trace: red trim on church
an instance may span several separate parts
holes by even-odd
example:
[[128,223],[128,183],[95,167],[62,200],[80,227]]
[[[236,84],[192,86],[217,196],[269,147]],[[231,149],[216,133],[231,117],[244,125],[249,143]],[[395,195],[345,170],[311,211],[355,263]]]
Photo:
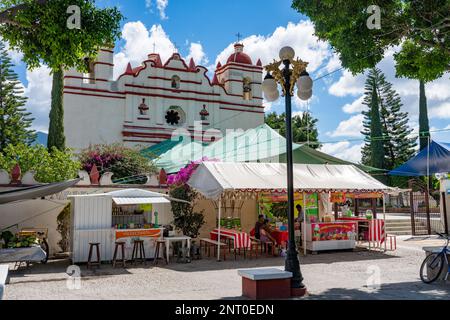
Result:
[[[66,86],[63,88],[67,89],[97,92],[109,93],[110,94],[130,95],[134,95],[154,97],[158,97],[177,100],[185,100],[210,103],[215,103],[229,105],[241,107],[246,107],[264,109],[264,106],[232,103],[223,101],[215,101],[195,98],[187,97],[181,97],[173,96],[158,94],[144,93],[128,91],[122,92],[114,92],[106,90],[90,88],[76,87],[70,86]],[[80,93],[80,95],[90,95],[88,94]],[[249,110],[244,110],[234,109],[240,111],[247,111]],[[125,99],[125,97],[120,97],[121,99]],[[110,95],[105,97],[111,97]],[[73,92],[69,92],[73,94]]]
[[[161,80],[168,81],[172,81],[172,79],[170,78],[161,77],[153,76],[148,76],[148,79],[155,80]],[[202,83],[201,81],[197,81],[185,80],[181,79],[180,82],[183,83],[187,83],[201,85]]]
[[109,82],[110,80],[99,78],[80,77],[78,76],[64,76],[64,79],[74,79],[87,80],[91,80],[105,82]]
[[80,95],[85,96],[101,97],[106,98],[120,99],[124,100],[127,98],[123,97],[115,96],[110,96],[95,94],[91,94],[76,92],[64,91],[64,94]]
[[101,65],[105,65],[109,66],[114,67],[114,64],[105,62],[100,62],[96,61],[98,62],[94,62],[94,65],[101,64]]

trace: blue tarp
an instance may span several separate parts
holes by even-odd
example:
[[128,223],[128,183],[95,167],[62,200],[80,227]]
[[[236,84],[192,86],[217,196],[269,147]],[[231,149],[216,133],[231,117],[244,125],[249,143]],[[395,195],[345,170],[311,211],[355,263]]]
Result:
[[[400,176],[424,176],[440,173],[446,173],[450,172],[450,143],[444,143],[432,141],[429,147],[424,149],[416,156],[401,166],[389,172],[389,175]],[[429,162],[429,171],[427,168]]]

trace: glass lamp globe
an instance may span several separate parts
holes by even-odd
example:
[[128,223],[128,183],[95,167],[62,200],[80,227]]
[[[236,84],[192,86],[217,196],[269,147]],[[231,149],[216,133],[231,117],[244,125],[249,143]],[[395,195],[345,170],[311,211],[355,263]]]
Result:
[[309,100],[312,96],[313,94],[312,90],[308,91],[300,91],[300,89],[297,93],[298,97],[302,100],[305,101]]
[[297,82],[298,90],[301,92],[307,92],[312,90],[313,88],[313,81],[309,75],[308,73],[304,72],[300,77]]
[[295,52],[293,48],[288,46],[281,48],[279,55],[281,60],[290,60],[294,59],[295,55]]
[[277,84],[276,80],[271,76],[266,76],[262,84],[262,89],[265,94],[272,94],[277,91],[278,91]]
[[269,102],[273,102],[277,100],[278,100],[278,99],[280,95],[278,90],[275,91],[271,93],[264,93],[265,99]]

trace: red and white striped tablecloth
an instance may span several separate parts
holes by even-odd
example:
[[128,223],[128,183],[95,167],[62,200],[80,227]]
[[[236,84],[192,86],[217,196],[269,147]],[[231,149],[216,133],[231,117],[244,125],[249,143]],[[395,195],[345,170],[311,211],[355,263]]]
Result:
[[372,241],[378,242],[382,244],[383,244],[386,239],[385,225],[385,221],[380,219],[376,219],[374,220],[369,220],[369,240]]
[[[225,236],[233,239],[235,249],[248,248],[252,247],[251,246],[251,242],[250,235],[247,233],[229,229],[220,229],[221,237]],[[218,229],[214,229],[210,234],[211,239],[217,241],[218,237],[219,230]]]

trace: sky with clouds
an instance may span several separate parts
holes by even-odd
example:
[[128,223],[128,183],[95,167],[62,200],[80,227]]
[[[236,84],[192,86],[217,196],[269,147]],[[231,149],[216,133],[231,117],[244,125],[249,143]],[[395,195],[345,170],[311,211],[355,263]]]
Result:
[[[213,71],[219,61],[223,64],[232,52],[237,33],[242,34],[245,50],[255,62],[260,58],[263,63],[267,63],[278,57],[278,50],[285,45],[292,46],[300,58],[309,62],[308,70],[315,81],[313,98],[307,103],[301,102],[297,97],[294,101],[294,114],[309,109],[319,121],[318,126],[324,152],[359,163],[361,157],[360,152],[363,143],[361,134],[362,124],[361,112],[364,107],[362,100],[365,78],[364,74],[354,76],[345,70],[335,71],[341,69],[340,61],[327,43],[318,41],[314,34],[314,27],[308,18],[291,9],[291,0],[256,0],[234,1],[187,0],[97,0],[98,6],[117,6],[126,18],[122,23],[122,38],[116,43],[114,76],[118,76],[124,71],[129,61],[134,67],[139,65],[155,47],[164,62],[173,53],[175,47],[186,59],[193,58],[197,64],[202,65]],[[21,55],[17,52],[10,52],[28,98],[28,110],[33,112],[35,129],[46,132],[48,128],[48,116],[50,104],[51,78],[47,67],[43,66],[30,72],[21,61]],[[395,78],[395,73],[393,56],[396,49],[392,48],[378,66],[401,96],[404,108],[410,115],[410,125],[418,131],[419,82],[412,80]],[[450,73],[427,85],[430,123],[432,130],[450,129]],[[283,112],[283,103],[279,101],[274,103],[265,103],[266,111]],[[442,141],[450,141],[450,131],[435,132],[432,138]]]

